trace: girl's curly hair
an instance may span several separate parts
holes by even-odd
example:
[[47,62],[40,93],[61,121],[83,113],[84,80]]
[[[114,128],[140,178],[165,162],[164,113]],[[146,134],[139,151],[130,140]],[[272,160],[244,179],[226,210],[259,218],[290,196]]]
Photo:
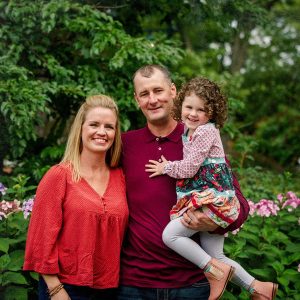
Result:
[[200,98],[204,100],[204,107],[205,111],[209,117],[210,121],[214,123],[217,128],[222,128],[227,118],[227,98],[221,93],[220,89],[217,84],[205,78],[197,77],[192,79],[183,85],[176,98],[174,101],[173,118],[178,121],[182,120],[181,119],[182,104],[186,96],[192,95],[193,93]]

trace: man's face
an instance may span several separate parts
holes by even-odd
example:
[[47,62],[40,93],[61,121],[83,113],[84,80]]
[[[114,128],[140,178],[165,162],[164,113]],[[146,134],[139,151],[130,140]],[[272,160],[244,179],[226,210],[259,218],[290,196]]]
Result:
[[171,113],[173,106],[173,100],[176,95],[176,89],[175,85],[169,82],[164,75],[160,70],[155,70],[155,71],[150,78],[144,77],[138,73],[134,79],[135,93],[135,98],[138,104],[146,118],[148,123],[155,125],[157,125],[169,122],[172,118]]

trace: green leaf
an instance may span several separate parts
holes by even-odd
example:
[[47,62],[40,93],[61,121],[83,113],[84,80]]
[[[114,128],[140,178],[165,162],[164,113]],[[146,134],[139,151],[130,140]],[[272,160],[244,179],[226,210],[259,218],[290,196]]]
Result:
[[263,279],[268,279],[272,277],[272,271],[269,269],[266,268],[262,269],[253,269],[249,270],[251,273],[260,277]]
[[35,272],[30,272],[30,275],[34,280],[38,281],[39,279],[39,274]]
[[290,281],[297,282],[300,280],[300,276],[299,272],[293,269],[288,269],[284,271],[282,275]]
[[6,288],[4,294],[4,300],[27,300],[28,298],[28,293],[27,289],[22,287],[16,286],[10,286]]
[[2,280],[2,284],[3,286],[8,285],[12,283],[19,284],[23,284],[27,285],[27,283],[26,279],[22,274],[14,272],[7,272],[3,274]]
[[289,279],[283,276],[279,277],[277,277],[277,279],[278,283],[279,283],[283,286],[288,286],[289,284]]
[[280,263],[281,262],[275,261],[271,263],[271,265],[274,269],[278,275],[282,273],[284,270],[284,266]]
[[9,249],[9,247],[11,240],[7,238],[0,238],[0,251],[7,253]]
[[8,270],[13,271],[17,271],[21,270],[24,262],[24,250],[17,250],[10,253],[10,258],[11,260],[8,266],[7,267]]
[[0,259],[0,273],[4,270],[5,270],[7,266],[10,262],[10,260],[11,260],[9,255],[7,254],[5,254],[1,256]]

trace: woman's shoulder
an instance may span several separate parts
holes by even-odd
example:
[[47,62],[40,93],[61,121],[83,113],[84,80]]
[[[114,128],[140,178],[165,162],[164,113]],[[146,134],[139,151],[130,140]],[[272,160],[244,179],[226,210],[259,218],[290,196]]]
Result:
[[50,168],[45,174],[43,178],[61,178],[66,176],[66,175],[70,174],[71,170],[70,166],[68,164],[64,163],[59,163],[50,167]]
[[121,186],[125,186],[125,176],[121,167],[116,167],[118,168],[112,168],[111,171],[111,177],[114,182],[123,185]]
[[112,175],[116,177],[120,177],[118,176],[124,177],[124,175],[123,171],[121,167],[115,167],[117,168],[113,168],[110,170]]

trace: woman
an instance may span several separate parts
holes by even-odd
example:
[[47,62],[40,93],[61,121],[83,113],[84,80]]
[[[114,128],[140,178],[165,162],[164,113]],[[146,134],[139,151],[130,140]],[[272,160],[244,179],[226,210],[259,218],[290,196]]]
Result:
[[44,176],[37,189],[35,201],[28,232],[25,255],[24,270],[32,270],[39,273],[41,277],[39,284],[39,299],[68,300],[85,299],[113,299],[115,289],[118,285],[120,262],[120,251],[128,218],[128,209],[126,201],[124,176],[121,169],[117,168],[121,153],[121,140],[117,106],[111,98],[103,95],[95,95],[87,98],[80,108],[73,123],[69,136],[64,156],[60,164],[53,166]]

